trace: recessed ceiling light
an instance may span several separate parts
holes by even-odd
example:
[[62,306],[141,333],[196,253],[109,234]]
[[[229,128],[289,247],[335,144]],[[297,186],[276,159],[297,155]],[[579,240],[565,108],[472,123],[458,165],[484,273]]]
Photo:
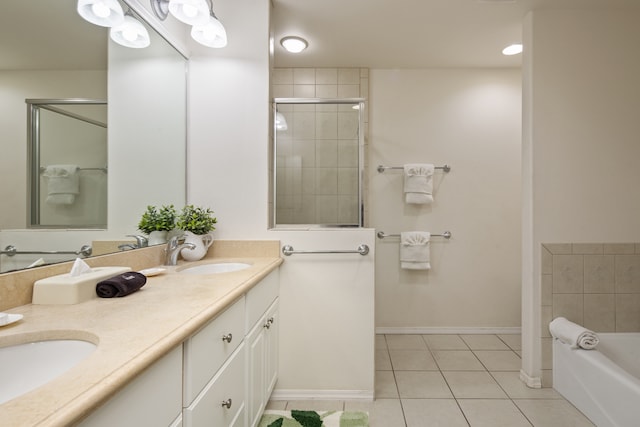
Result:
[[294,36],[288,36],[281,39],[280,43],[288,52],[293,53],[297,53],[301,52],[307,48],[308,44],[306,40],[300,37]]
[[505,47],[502,51],[503,54],[508,56],[522,53],[523,49],[523,45],[521,44],[512,44],[512,45]]

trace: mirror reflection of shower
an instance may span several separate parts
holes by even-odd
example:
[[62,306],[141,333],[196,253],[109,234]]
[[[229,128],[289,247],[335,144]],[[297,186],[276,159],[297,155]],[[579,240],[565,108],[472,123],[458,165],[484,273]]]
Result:
[[28,131],[30,196],[29,227],[34,228],[106,228],[107,222],[107,101],[80,99],[28,99]]

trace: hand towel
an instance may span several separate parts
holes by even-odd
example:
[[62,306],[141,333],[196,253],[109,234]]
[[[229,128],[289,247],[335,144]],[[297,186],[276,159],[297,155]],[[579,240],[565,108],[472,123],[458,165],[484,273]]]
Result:
[[595,348],[599,341],[597,334],[581,326],[570,321],[563,317],[556,317],[549,325],[549,331],[554,338],[558,339],[564,343],[569,345],[573,348],[580,348],[589,350]]
[[411,204],[431,204],[433,201],[433,197],[432,193],[433,189],[432,179],[434,171],[434,164],[408,164],[404,166],[404,190],[406,203]]
[[76,165],[51,165],[46,167],[43,175],[47,181],[47,197],[46,202],[50,204],[61,205],[66,205],[73,204],[75,200],[75,196],[79,193],[79,167]]
[[400,239],[400,256],[401,268],[405,269],[420,270],[427,270],[431,268],[430,263],[430,251],[429,246],[430,236],[429,232],[412,231],[410,232],[401,232]]
[[104,298],[123,297],[139,290],[146,282],[146,276],[138,272],[131,271],[131,272],[122,273],[113,277],[98,282],[96,286],[96,293],[99,297]]

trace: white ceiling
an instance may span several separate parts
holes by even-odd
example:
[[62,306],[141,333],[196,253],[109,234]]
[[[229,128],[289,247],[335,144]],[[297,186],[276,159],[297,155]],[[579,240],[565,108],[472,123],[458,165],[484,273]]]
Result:
[[[506,57],[500,51],[509,44],[522,42],[522,20],[529,10],[547,8],[585,8],[640,7],[640,1],[636,0],[273,0],[272,21],[273,25],[276,67],[358,67],[383,68],[476,67],[520,67],[521,55]],[[309,41],[309,48],[300,54],[288,54],[278,43],[285,35],[298,35]]]

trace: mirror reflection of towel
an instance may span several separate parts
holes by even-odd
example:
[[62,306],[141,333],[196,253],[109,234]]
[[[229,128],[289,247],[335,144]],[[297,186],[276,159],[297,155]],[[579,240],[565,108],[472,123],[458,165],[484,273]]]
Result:
[[76,194],[79,194],[79,167],[76,165],[51,165],[46,167],[43,175],[47,182],[47,197],[46,202],[50,204],[63,205],[69,205],[74,203]]
[[401,268],[405,269],[420,270],[427,270],[431,268],[430,263],[430,251],[429,247],[430,237],[430,232],[414,231],[408,232],[401,232],[400,239],[400,256]]

